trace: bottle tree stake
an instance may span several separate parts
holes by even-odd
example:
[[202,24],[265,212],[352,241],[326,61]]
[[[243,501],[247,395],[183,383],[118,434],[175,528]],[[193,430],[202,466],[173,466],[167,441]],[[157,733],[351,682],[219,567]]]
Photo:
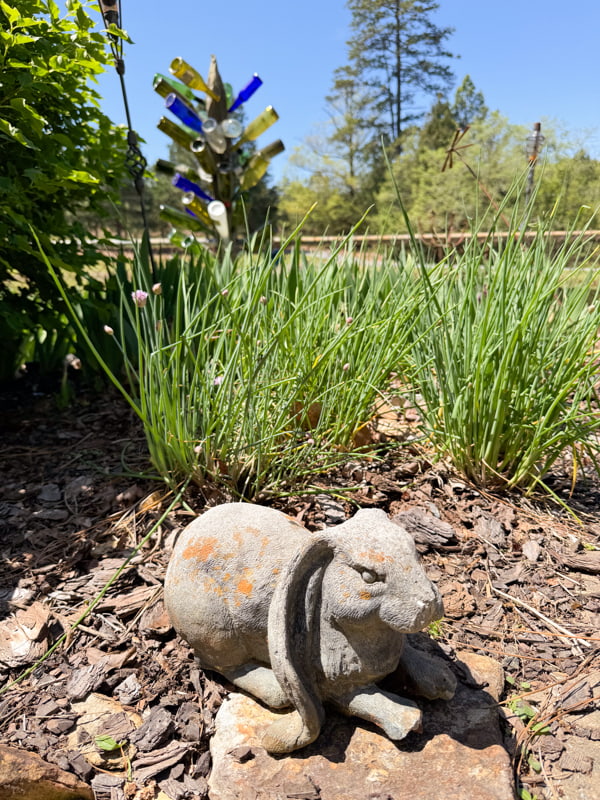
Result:
[[181,58],[175,58],[170,65],[170,76],[158,74],[154,77],[153,88],[164,100],[169,116],[163,116],[157,126],[174,141],[195,156],[197,168],[158,160],[156,169],[172,176],[172,184],[181,190],[181,209],[161,205],[160,217],[174,226],[170,238],[174,244],[188,246],[195,238],[184,233],[202,232],[225,245],[234,240],[244,224],[243,205],[244,194],[258,183],[265,174],[272,158],[285,149],[280,139],[258,150],[252,151],[252,143],[278,119],[278,113],[270,105],[244,128],[234,113],[262,86],[262,81],[256,73],[233,99],[230,87],[222,81],[215,56],[212,56],[206,82],[193,67]]

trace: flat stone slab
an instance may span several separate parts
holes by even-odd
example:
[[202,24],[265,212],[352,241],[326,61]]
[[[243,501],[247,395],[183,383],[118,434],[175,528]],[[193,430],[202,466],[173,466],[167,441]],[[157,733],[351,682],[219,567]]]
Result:
[[0,744],[0,800],[94,800],[94,793],[92,789],[72,775],[45,761],[36,754]]
[[[209,800],[272,800],[291,797],[306,800],[460,800],[471,797],[481,800],[514,800],[511,763],[502,743],[495,703],[503,684],[501,667],[491,659],[466,653],[460,656],[467,683],[460,683],[453,701],[418,702],[423,709],[423,732],[409,736],[403,743],[395,744],[369,724],[345,718],[329,711],[327,721],[319,738],[312,745],[287,756],[271,756],[259,745],[259,736],[273,720],[280,716],[242,694],[231,694],[221,706],[216,719],[216,731],[211,743],[213,768],[209,781]],[[473,688],[474,684],[487,684],[485,689]]]

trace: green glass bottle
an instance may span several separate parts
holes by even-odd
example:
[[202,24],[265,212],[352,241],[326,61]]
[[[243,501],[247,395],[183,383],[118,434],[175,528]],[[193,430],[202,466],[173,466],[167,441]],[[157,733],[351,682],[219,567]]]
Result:
[[254,140],[269,128],[273,124],[278,120],[279,116],[272,106],[268,106],[261,114],[248,124],[244,131],[240,140],[236,144],[236,148],[249,141]]
[[202,169],[209,174],[214,176],[217,171],[217,164],[214,155],[204,139],[195,139],[190,148],[196,157],[197,160]]
[[161,220],[168,222],[175,227],[183,227],[191,231],[201,231],[206,230],[206,225],[202,223],[199,218],[178,209],[165,205],[159,205],[159,216]]
[[270,160],[285,150],[284,143],[279,139],[263,147],[256,151],[256,155],[260,155]]
[[211,218],[208,213],[205,206],[199,198],[192,192],[188,192],[183,195],[182,200],[183,205],[199,218],[198,219],[206,225],[212,228],[213,224]]
[[174,228],[168,235],[169,242],[174,246],[181,247],[185,246],[184,242],[185,242],[189,235],[180,231]]
[[169,176],[174,176],[177,172],[192,181],[198,181],[199,177],[197,170],[190,166],[183,164],[173,164],[172,162],[162,159],[158,159],[154,166],[156,171]]
[[189,87],[173,78],[159,73],[155,73],[153,81],[153,88],[161,97],[166,98],[169,94],[174,92],[189,102],[196,103],[197,99],[193,92]]
[[181,58],[175,58],[171,63],[170,68],[170,72],[176,77],[192,89],[202,91],[210,96],[215,102],[219,102],[220,97],[211,90],[201,76],[191,65]]
[[248,190],[257,184],[265,174],[270,164],[271,159],[285,149],[283,142],[279,139],[256,151],[249,161],[245,170],[240,179],[240,186],[243,191]]
[[186,149],[191,149],[191,145],[197,137],[197,133],[191,130],[178,125],[171,120],[162,116],[157,125],[158,129],[170,137],[175,142]]
[[240,179],[240,187],[244,192],[256,185],[265,174],[270,164],[270,160],[256,153],[250,160],[245,170]]

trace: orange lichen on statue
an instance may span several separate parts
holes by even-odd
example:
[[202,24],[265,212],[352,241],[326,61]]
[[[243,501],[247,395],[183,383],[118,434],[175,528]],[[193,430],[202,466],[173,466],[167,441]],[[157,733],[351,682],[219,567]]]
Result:
[[201,561],[207,561],[214,552],[218,542],[217,538],[209,537],[190,544],[182,553],[183,558],[187,560],[194,558]]
[[242,593],[246,595],[250,595],[254,585],[244,578],[239,581],[237,587],[237,591]]

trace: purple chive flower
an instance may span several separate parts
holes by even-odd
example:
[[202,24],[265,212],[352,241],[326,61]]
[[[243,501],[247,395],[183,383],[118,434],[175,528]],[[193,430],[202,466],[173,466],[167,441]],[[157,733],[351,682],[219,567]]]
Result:
[[139,289],[132,292],[131,296],[133,301],[138,308],[142,308],[146,305],[148,297],[148,293]]
[[221,385],[224,379],[224,377],[225,376],[221,375],[214,378],[213,383],[214,386],[218,386]]
[[156,283],[152,286],[152,290],[153,294],[158,295],[162,294],[162,287],[160,282]]
[[113,328],[108,325],[104,325],[104,332],[108,335],[114,335],[114,332]]

